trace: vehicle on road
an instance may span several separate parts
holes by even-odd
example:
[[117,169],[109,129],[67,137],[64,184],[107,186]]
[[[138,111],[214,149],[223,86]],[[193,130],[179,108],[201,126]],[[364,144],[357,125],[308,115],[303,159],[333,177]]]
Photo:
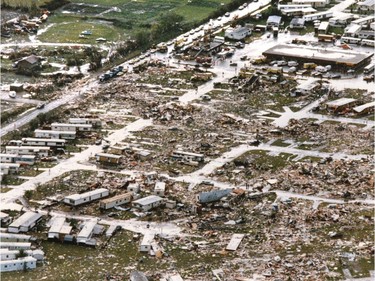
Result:
[[38,104],[36,108],[39,109],[43,109],[45,107],[45,103],[41,103],[39,104]]

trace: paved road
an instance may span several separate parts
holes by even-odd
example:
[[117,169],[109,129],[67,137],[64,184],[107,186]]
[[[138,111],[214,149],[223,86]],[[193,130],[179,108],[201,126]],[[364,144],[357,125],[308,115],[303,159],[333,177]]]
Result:
[[76,99],[83,93],[91,90],[97,87],[98,83],[96,79],[92,79],[85,82],[82,80],[83,85],[75,89],[69,89],[69,85],[65,91],[60,91],[64,94],[61,97],[51,102],[46,104],[44,108],[32,111],[6,126],[1,128],[1,132],[0,135],[1,137],[14,130],[15,130],[33,120],[39,114],[48,112],[58,107]]

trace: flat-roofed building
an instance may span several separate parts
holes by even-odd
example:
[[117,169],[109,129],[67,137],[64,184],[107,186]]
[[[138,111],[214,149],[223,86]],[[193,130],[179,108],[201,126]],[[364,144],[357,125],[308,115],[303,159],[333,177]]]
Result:
[[375,54],[371,53],[366,53],[344,50],[340,50],[325,48],[320,48],[308,46],[279,44],[263,52],[263,55],[267,57],[267,59],[272,60],[276,60],[280,59],[287,60],[292,60],[305,63],[310,63],[310,62],[322,65],[330,65],[334,68],[355,69],[362,67],[370,63],[371,57]]

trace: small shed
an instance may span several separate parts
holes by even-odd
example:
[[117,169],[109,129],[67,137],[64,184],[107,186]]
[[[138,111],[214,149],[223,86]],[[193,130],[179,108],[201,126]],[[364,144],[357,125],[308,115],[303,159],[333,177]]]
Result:
[[65,222],[65,217],[55,217],[50,220],[50,228],[48,232],[48,239],[56,239],[63,240],[66,235],[69,235],[72,229],[72,226],[69,225],[69,223]]
[[23,58],[16,62],[15,65],[17,73],[29,75],[32,75],[40,71],[41,69],[41,57],[34,55],[30,55],[30,56]]
[[165,182],[158,182],[155,184],[154,193],[155,195],[163,197],[165,194],[166,185]]

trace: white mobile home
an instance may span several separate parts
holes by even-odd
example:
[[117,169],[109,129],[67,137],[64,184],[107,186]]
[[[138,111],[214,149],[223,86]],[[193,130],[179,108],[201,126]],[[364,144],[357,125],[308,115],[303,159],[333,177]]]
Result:
[[69,118],[69,123],[74,124],[91,124],[89,125],[100,127],[102,124],[101,120],[97,118]]
[[279,27],[281,22],[281,17],[276,15],[272,15],[268,17],[267,22],[267,27]]
[[1,268],[1,272],[6,272],[22,270],[28,269],[32,269],[36,268],[36,264],[37,260],[35,258],[27,256],[28,257],[25,257],[13,260],[1,260],[0,262]]
[[305,15],[304,14],[303,19],[307,22],[316,20],[327,19],[332,17],[333,16],[333,12],[327,11],[323,12],[321,12],[313,14]]
[[38,146],[57,147],[65,147],[66,141],[67,140],[61,139],[52,139],[34,138],[24,138],[22,139],[24,147],[25,146]]
[[318,33],[321,34],[327,34],[329,26],[329,22],[325,21],[324,21],[320,23],[318,29]]
[[58,239],[63,240],[65,236],[70,234],[72,229],[72,226],[69,225],[69,223],[65,222],[65,217],[55,217],[50,220],[50,228],[48,232],[48,239]]
[[90,124],[79,124],[61,123],[53,123],[51,124],[51,128],[52,130],[61,131],[91,131],[92,129],[92,125]]
[[19,252],[18,250],[10,250],[6,248],[0,248],[0,260],[11,260],[16,259]]
[[151,249],[151,244],[154,239],[154,234],[148,233],[146,233],[143,238],[140,245],[140,252],[149,252]]
[[20,217],[11,223],[8,227],[8,232],[12,233],[27,232],[31,230],[42,218],[42,214],[37,213],[29,211],[20,216]]
[[0,154],[1,163],[12,163],[29,165],[33,165],[35,162],[35,156],[33,155],[27,155],[9,154]]
[[295,4],[299,4],[310,5],[315,8],[324,7],[331,2],[328,0],[292,0],[292,3]]
[[114,207],[117,206],[131,202],[131,201],[133,197],[133,193],[131,192],[127,192],[129,193],[122,194],[109,198],[105,199],[100,201],[100,208],[105,209],[109,209]]
[[26,146],[6,146],[6,153],[12,154],[31,155],[37,155],[40,157],[44,157],[48,156],[50,151],[50,147],[46,147]]
[[38,129],[34,131],[34,136],[37,138],[42,138],[61,139],[72,140],[76,138],[76,132],[74,131],[64,131],[46,130],[42,130]]
[[154,194],[158,196],[162,196],[162,198],[165,194],[165,190],[166,186],[165,182],[158,182],[155,184],[154,193]]
[[15,250],[29,250],[31,247],[31,243],[29,242],[1,242],[0,244],[0,248],[4,249]]
[[95,200],[106,197],[109,195],[109,190],[104,188],[100,188],[98,189],[80,194],[75,194],[68,196],[64,198],[64,203],[68,204],[69,205],[76,206],[94,201]]
[[0,233],[0,241],[5,242],[29,242],[31,238],[31,236],[29,235],[18,234],[10,233]]
[[303,8],[291,9],[283,10],[282,13],[283,15],[290,16],[302,16],[312,14],[317,12],[317,10],[311,7],[306,7],[308,8]]
[[151,209],[161,205],[163,201],[163,198],[160,197],[155,195],[151,195],[147,197],[146,197],[133,201],[133,206],[142,210],[145,211],[151,210]]
[[20,165],[21,164],[13,163],[0,163],[0,170],[4,175],[9,174],[13,174],[18,172]]
[[97,222],[95,221],[86,221],[83,226],[81,230],[77,236],[77,243],[84,243],[84,244],[89,240],[90,240],[94,231],[94,229],[97,224]]
[[193,153],[181,151],[179,149],[178,151],[174,151],[172,154],[172,158],[176,159],[177,160],[192,161],[200,162],[204,161],[204,155],[202,154]]

